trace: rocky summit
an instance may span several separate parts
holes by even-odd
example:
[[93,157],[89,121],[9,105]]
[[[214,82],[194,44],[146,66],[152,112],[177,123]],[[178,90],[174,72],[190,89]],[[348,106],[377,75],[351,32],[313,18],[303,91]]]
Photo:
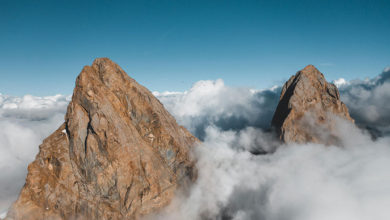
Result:
[[328,144],[336,144],[338,141],[338,136],[334,129],[335,123],[339,118],[353,122],[346,106],[340,99],[339,91],[335,85],[326,81],[323,74],[312,65],[308,65],[302,70],[298,72],[285,83],[282,89],[280,100],[272,120],[272,124],[281,140],[288,143],[294,142],[299,143],[303,143],[310,142]]
[[196,178],[194,163],[190,156],[190,150],[199,141],[176,122],[159,101],[149,91],[127,75],[117,64],[106,58],[95,59],[92,66],[85,66],[77,78],[73,96],[67,110],[64,123],[40,145],[36,159],[29,165],[26,182],[17,200],[10,209],[7,219],[135,219],[166,206],[174,196],[175,190]]

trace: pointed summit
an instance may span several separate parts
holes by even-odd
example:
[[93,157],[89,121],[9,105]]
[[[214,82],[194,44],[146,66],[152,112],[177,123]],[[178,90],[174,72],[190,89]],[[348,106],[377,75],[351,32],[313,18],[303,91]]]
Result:
[[199,141],[184,128],[178,125],[175,120],[151,92],[131,78],[116,64],[107,58],[97,58],[91,66],[85,66],[77,78],[72,100],[69,104],[65,118],[65,123],[44,141],[36,158],[29,166],[26,181],[18,199],[13,205],[8,214],[8,219],[135,219],[166,206],[172,199],[177,188],[185,185],[189,181],[193,181],[196,176],[194,164],[189,154],[191,148]]
[[332,133],[332,127],[336,116],[347,120],[352,121],[347,108],[340,100],[339,92],[336,86],[326,81],[323,74],[312,65],[308,65],[302,70],[298,72],[285,83],[282,89],[280,100],[272,120],[272,125],[276,130],[281,140],[285,142],[311,142],[331,144],[336,142],[337,136]]
[[308,65],[303,69],[300,71],[305,72],[311,72],[315,71],[316,72],[320,72],[318,70],[314,65],[310,64]]

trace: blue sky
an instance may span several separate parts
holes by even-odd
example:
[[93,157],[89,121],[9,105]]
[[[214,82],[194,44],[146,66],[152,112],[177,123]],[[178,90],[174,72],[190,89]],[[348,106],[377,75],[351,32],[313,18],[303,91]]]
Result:
[[374,77],[390,64],[390,1],[342,1],[302,1],[204,1],[200,0],[192,1],[158,0],[128,1],[103,0],[99,1],[39,1],[0,0],[0,93],[15,95],[31,94],[36,95],[71,94],[75,79],[84,65],[90,65],[95,57],[108,57],[115,61],[132,77],[153,91],[182,91],[188,89],[195,81],[222,78],[227,85],[251,87],[259,89],[282,83],[291,75],[308,64],[314,64],[323,72],[329,81],[342,77],[348,79]]

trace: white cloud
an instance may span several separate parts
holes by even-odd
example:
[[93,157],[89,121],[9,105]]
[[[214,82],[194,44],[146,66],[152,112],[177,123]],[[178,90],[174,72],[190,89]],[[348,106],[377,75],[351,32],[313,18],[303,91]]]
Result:
[[388,187],[390,183],[390,174],[387,169],[390,165],[390,138],[382,139],[374,142],[366,135],[349,124],[340,121],[340,132],[349,131],[343,137],[344,147],[326,146],[315,144],[280,146],[275,153],[255,156],[236,146],[242,136],[238,135],[231,131],[221,131],[215,128],[208,128],[207,136],[203,145],[197,148],[199,176],[197,181],[190,191],[188,196],[184,195],[178,196],[168,209],[149,218],[152,219],[226,219],[311,220],[331,219],[350,220],[387,220],[390,216],[390,191]]
[[333,85],[334,83],[338,88],[342,86],[349,84],[348,83],[344,78],[340,78],[338,79],[333,81]]
[[60,95],[44,97],[38,97],[27,95],[20,97],[13,97],[0,94],[0,130],[0,171],[1,175],[0,182],[0,213],[6,210],[9,206],[16,198],[24,182],[27,172],[27,164],[33,160],[39,149],[38,147],[46,137],[56,129],[63,123],[66,108],[71,96],[64,96]]
[[351,81],[347,86],[340,87],[340,93],[342,101],[347,105],[352,116],[356,121],[359,126],[369,129],[375,135],[379,136],[387,134],[390,134],[390,93],[390,69],[386,68],[385,71],[376,78],[362,81],[360,80]]
[[[205,127],[212,125],[224,130],[242,130],[249,126],[265,130],[269,129],[272,116],[279,100],[280,86],[264,90],[255,90],[247,88],[233,88],[226,86],[222,80],[214,81],[199,81],[188,91],[183,93],[175,92],[155,93],[169,111],[174,115],[178,122],[186,127],[197,136],[203,139],[205,135]],[[372,79],[348,81],[342,78],[333,81],[339,88],[342,101],[347,105],[352,116],[360,127],[364,129],[369,129],[373,136],[382,136],[390,133],[390,104],[390,71],[384,71],[381,75]]]
[[[349,220],[390,219],[390,212],[387,208],[390,204],[390,173],[386,170],[390,165],[390,139],[386,137],[373,141],[367,133],[346,122],[339,122],[338,127],[343,147],[327,146],[313,144],[282,146],[278,147],[270,134],[264,132],[268,126],[279,97],[279,91],[266,90],[253,92],[251,90],[226,87],[221,81],[203,81],[201,86],[196,85],[187,93],[159,97],[178,120],[196,134],[203,134],[204,143],[197,150],[199,178],[188,194],[179,195],[168,209],[151,217],[153,219],[243,219],[298,220],[336,219]],[[337,81],[343,101],[346,103],[357,123],[363,127],[382,131],[390,125],[388,103],[390,99],[386,71],[378,77],[370,80],[348,82],[344,80]],[[254,148],[270,152],[274,153],[255,156],[250,153]],[[230,118],[238,118],[242,126],[236,129],[235,123],[228,123]],[[264,118],[263,123],[250,123],[258,118]],[[387,132],[381,134],[387,136]]]
[[233,88],[226,86],[222,79],[214,81],[209,80],[196,82],[189,91],[182,93],[155,93],[160,100],[168,110],[174,115],[178,122],[188,128],[194,134],[202,139],[205,137],[205,127],[212,125],[220,128],[223,130],[240,130],[250,126],[263,129],[268,129],[275,109],[279,100],[280,87],[276,86],[271,89],[258,91],[248,88]]

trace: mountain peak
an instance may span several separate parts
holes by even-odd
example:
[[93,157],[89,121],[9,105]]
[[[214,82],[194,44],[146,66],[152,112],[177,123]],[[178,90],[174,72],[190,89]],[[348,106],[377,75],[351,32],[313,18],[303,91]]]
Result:
[[320,79],[320,81],[326,81],[324,76],[315,66],[310,64],[311,65],[308,65],[303,69],[298,72],[299,75],[306,75],[304,76],[308,77],[313,79],[311,80]]
[[326,81],[324,75],[312,65],[308,65],[303,69],[289,79],[283,86],[279,103],[272,119],[272,125],[276,130],[281,140],[285,142],[312,142],[330,144],[336,143],[337,135],[331,132],[337,117],[354,122],[349,115],[347,107],[341,102],[339,92],[336,86]]
[[7,216],[13,219],[134,219],[159,209],[169,204],[177,188],[185,186],[196,178],[196,170],[189,151],[199,141],[185,129],[177,124],[175,120],[151,92],[131,78],[116,64],[107,58],[98,58],[89,66],[84,67],[77,79],[71,102],[69,103],[64,124],[44,141],[36,158],[30,165],[26,183]]
[[310,64],[308,65],[303,69],[300,71],[305,72],[318,72],[316,71],[320,72],[318,70],[314,65]]
[[100,58],[95,58],[95,59],[92,64],[93,65],[98,64],[96,65],[103,64],[114,64],[114,62],[110,59],[107,57],[98,57]]
[[[129,77],[121,67],[114,62],[107,58],[96,58],[93,62],[91,66],[85,66],[79,75],[76,80],[76,88],[91,85],[95,86],[96,82],[99,81],[105,86],[114,87],[120,84],[129,80],[134,81],[133,79]],[[96,87],[96,89],[100,87]]]

